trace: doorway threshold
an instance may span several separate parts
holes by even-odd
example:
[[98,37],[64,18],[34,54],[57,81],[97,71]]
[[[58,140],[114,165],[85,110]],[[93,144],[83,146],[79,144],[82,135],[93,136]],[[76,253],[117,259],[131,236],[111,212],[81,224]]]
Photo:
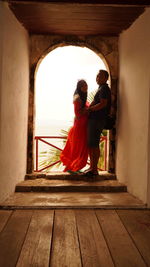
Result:
[[[65,180],[80,180],[87,179],[87,176],[83,174],[85,173],[77,174],[73,174],[75,175],[68,173],[70,172],[62,172],[55,171],[46,173],[40,172],[34,172],[30,174],[26,174],[25,176],[25,180],[31,180],[41,178],[47,179],[52,180],[50,179]],[[107,172],[108,171],[99,171],[99,173],[96,177],[97,180],[116,180],[116,174]]]

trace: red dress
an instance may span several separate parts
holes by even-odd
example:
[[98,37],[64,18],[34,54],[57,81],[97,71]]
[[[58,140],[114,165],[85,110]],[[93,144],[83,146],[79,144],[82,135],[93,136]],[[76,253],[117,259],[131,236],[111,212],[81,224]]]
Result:
[[[74,110],[75,116],[74,123],[73,127],[69,130],[67,141],[64,150],[61,152],[60,159],[65,167],[64,171],[70,170],[73,171],[77,171],[81,169],[86,165],[88,156],[87,137],[87,114],[82,113],[81,110],[83,111],[81,108],[81,101],[79,97],[74,101]],[[88,106],[88,104],[85,105]]]

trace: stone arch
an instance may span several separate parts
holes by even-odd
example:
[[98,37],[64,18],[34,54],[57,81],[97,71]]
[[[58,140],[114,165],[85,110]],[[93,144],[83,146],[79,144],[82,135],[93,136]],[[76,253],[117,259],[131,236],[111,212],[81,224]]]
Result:
[[36,65],[35,71],[35,75],[37,71],[40,64],[45,57],[51,52],[55,49],[59,47],[70,46],[70,45],[74,46],[83,47],[89,48],[92,51],[99,56],[104,63],[106,67],[108,72],[110,73],[109,65],[108,64],[106,59],[104,55],[99,52],[101,51],[98,51],[95,47],[91,47],[91,45],[87,43],[86,44],[82,42],[75,43],[73,42],[69,42],[64,43],[59,43],[49,47],[46,51],[45,50],[42,56],[38,61]]
[[[35,88],[35,78],[38,67],[41,62],[46,55],[56,48],[71,45],[75,46],[86,47],[97,54],[101,58],[105,64],[108,71],[110,75],[110,79],[112,94],[112,114],[116,116],[117,106],[116,107],[117,99],[117,85],[118,75],[117,71],[118,67],[117,65],[118,59],[117,43],[118,41],[117,37],[107,38],[109,37],[76,37],[68,36],[64,37],[60,36],[48,36],[34,35],[30,37],[30,78],[29,101],[29,107],[28,130],[28,143],[27,154],[28,158],[27,163],[27,173],[33,173],[33,157],[34,135],[34,116],[35,106],[34,102]],[[109,132],[109,152],[108,171],[114,173],[115,173],[115,144],[116,130],[115,128]]]

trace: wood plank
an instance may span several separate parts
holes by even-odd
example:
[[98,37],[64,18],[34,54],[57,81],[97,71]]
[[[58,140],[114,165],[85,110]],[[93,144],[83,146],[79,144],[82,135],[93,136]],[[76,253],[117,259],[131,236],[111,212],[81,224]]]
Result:
[[149,6],[149,4],[147,0],[120,0],[122,1],[114,0],[81,0],[53,0],[52,3],[49,3],[52,1],[50,0],[15,0],[9,0],[10,3],[14,3],[19,4],[17,3],[31,4],[46,3],[52,4],[57,3],[64,3],[75,4],[73,3],[79,4],[83,6],[84,5],[90,4],[91,5],[108,6],[123,6],[121,7],[128,6],[134,6],[132,7],[139,6]]
[[52,267],[68,266],[75,267],[80,267],[82,266],[81,262],[79,246],[77,234],[75,215],[73,210],[57,210],[59,211],[55,211],[55,218],[54,229],[53,238],[52,251],[50,265]]
[[81,252],[83,265],[85,267],[100,267],[98,266],[104,267],[108,267],[114,266],[113,262],[103,235],[94,211],[90,210],[76,210],[76,215],[77,225],[79,236]]
[[121,221],[116,212],[112,210],[98,210],[100,211],[96,211],[97,216],[100,223],[109,248],[115,264],[115,266],[120,267],[134,266],[138,267],[142,267],[146,266],[141,256],[133,242]]
[[11,267],[16,266],[17,260],[19,256],[24,240],[32,215],[32,211],[20,211],[18,210],[13,213],[11,217],[3,231],[1,232],[0,237],[0,266],[3,267]]
[[53,34],[84,34],[82,35],[93,34],[117,35],[130,26],[144,11],[144,6],[138,5],[140,6],[126,5],[108,5],[94,4],[90,1],[87,3],[81,3],[81,0],[78,0],[80,3],[73,3],[68,1],[68,3],[52,2],[25,2],[16,1],[14,2],[9,2],[10,8],[17,18],[24,26],[31,33],[40,34],[44,34],[48,33]]
[[123,223],[130,234],[139,250],[145,261],[148,267],[149,265],[150,267],[150,211],[130,210],[119,210],[121,211],[117,211]]
[[2,231],[6,224],[12,213],[12,211],[4,210],[0,210],[0,233]]
[[52,235],[53,221],[54,211],[50,210],[46,211],[44,210],[40,210],[38,211],[34,211],[30,225],[28,231],[22,250],[17,264],[17,267],[22,267],[37,266],[48,267],[49,265],[50,248],[51,244]]

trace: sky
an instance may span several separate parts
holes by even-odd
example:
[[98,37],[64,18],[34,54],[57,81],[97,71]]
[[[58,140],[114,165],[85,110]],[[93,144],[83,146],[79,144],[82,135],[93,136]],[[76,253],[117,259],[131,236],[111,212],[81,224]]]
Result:
[[57,48],[50,52],[42,61],[38,68],[36,75],[35,101],[36,111],[36,115],[35,119],[36,129],[43,125],[58,124],[71,124],[73,120],[74,115],[73,108],[73,94],[75,90],[78,79],[85,79],[88,85],[88,93],[97,89],[96,76],[99,69],[107,69],[103,62],[98,55],[91,50],[87,48],[78,47],[74,46],[66,46]]

